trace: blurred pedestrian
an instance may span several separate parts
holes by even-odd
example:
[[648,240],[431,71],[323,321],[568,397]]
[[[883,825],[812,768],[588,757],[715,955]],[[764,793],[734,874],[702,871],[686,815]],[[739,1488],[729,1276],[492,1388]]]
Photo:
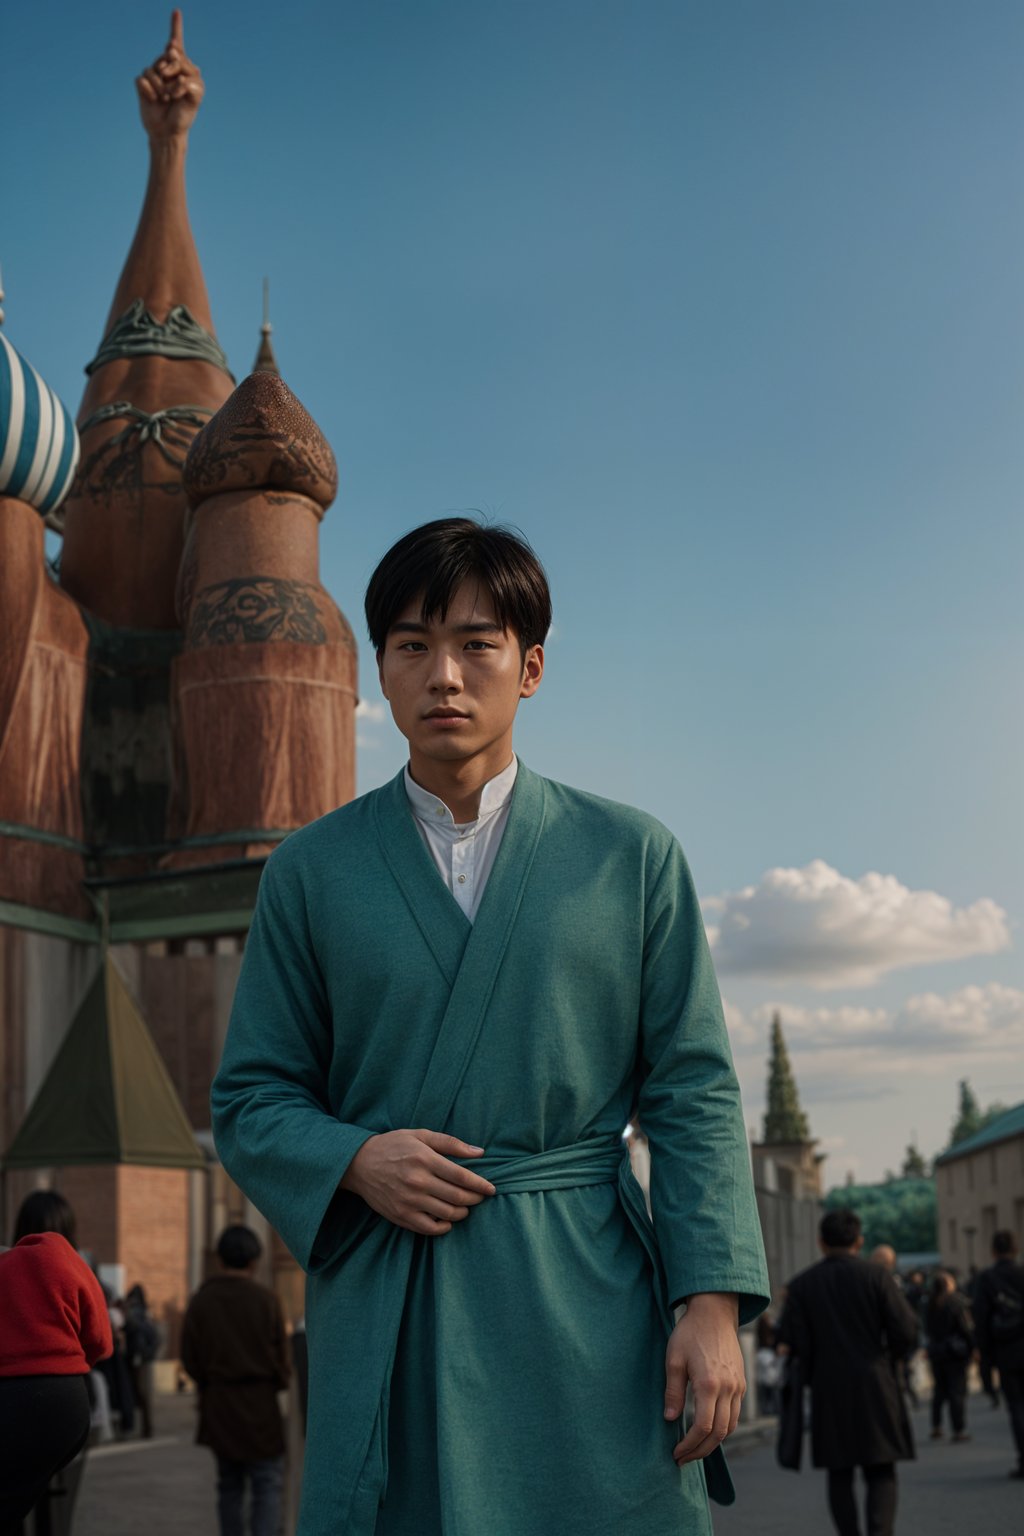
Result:
[[[12,1248],[0,1251],[0,1536],[15,1534],[34,1506],[42,1506],[43,1516],[36,1527],[49,1530],[45,1503],[49,1479],[75,1459],[86,1445],[90,1424],[90,1401],[86,1383],[92,1365],[112,1351],[112,1339],[105,1300],[98,1281],[76,1251],[74,1217],[68,1202],[56,1191],[38,1191],[28,1196],[18,1213]],[[76,1480],[69,1495],[73,1502]]]
[[954,1443],[970,1439],[966,1425],[967,1371],[974,1348],[974,1331],[966,1299],[957,1289],[952,1274],[940,1269],[932,1278],[926,1317],[928,1345],[927,1351],[933,1379],[933,1392],[931,1410],[931,1438],[938,1439],[943,1437],[942,1419],[944,1407],[948,1404]]
[[814,1466],[827,1469],[829,1510],[839,1536],[860,1536],[854,1484],[855,1468],[861,1467],[866,1484],[867,1529],[870,1536],[892,1536],[897,1504],[896,1461],[914,1458],[913,1434],[896,1375],[895,1361],[911,1352],[917,1340],[917,1321],[884,1266],[865,1262],[859,1255],[863,1240],[860,1220],[851,1209],[829,1211],[821,1221],[819,1242],[824,1258],[791,1280],[779,1331],[781,1346],[797,1357],[802,1378],[812,1392],[812,1457]]
[[205,1281],[188,1306],[182,1335],[182,1363],[199,1388],[199,1424],[196,1442],[209,1446],[217,1459],[220,1536],[243,1536],[243,1501],[247,1482],[251,1486],[250,1536],[278,1536],[283,1479],[285,1439],[276,1394],[288,1385],[289,1367],[285,1322],[278,1297],[253,1277],[263,1249],[257,1236],[248,1227],[237,1225],[226,1228],[218,1241],[219,1274]]
[[980,1350],[989,1355],[999,1372],[1001,1385],[1009,1413],[1018,1459],[1018,1466],[1009,1475],[1024,1481],[1024,1269],[1017,1260],[1018,1251],[1015,1235],[1007,1229],[995,1232],[992,1242],[993,1264],[979,1275],[975,1295],[975,1322]]
[[765,1313],[756,1322],[757,1347],[755,1357],[755,1373],[758,1416],[772,1416],[778,1413],[778,1395],[781,1375],[782,1363],[776,1352],[776,1326]]
[[98,1372],[104,1380],[107,1392],[108,1412],[117,1415],[118,1438],[123,1438],[131,1434],[134,1427],[135,1401],[125,1345],[125,1314],[123,1305],[107,1285],[103,1285],[112,1332],[113,1350],[109,1357],[99,1363]]
[[[897,1253],[891,1245],[883,1243],[876,1246],[870,1254],[870,1262],[881,1265],[889,1274],[898,1288],[908,1301],[906,1286],[897,1268]],[[901,1388],[909,1398],[913,1407],[918,1407],[918,1398],[914,1382],[914,1372],[913,1368],[916,1346],[909,1354],[896,1361],[897,1378]]]
[[[978,1343],[978,1367],[982,1389],[989,1398],[992,1408],[998,1409],[1000,1405],[1000,1393],[996,1381],[996,1372],[990,1355]],[[973,1311],[980,1273],[978,1267],[972,1264],[969,1269],[969,1277],[964,1286],[964,1292]]]
[[140,1413],[143,1438],[151,1438],[153,1433],[152,1418],[152,1363],[157,1357],[160,1345],[160,1332],[150,1313],[142,1284],[134,1284],[125,1298],[124,1310],[125,1324],[125,1352],[134,1399]]
[[899,1289],[903,1290],[903,1283],[897,1269],[897,1255],[895,1249],[889,1244],[883,1243],[875,1246],[869,1256],[869,1261],[881,1265],[891,1276]]

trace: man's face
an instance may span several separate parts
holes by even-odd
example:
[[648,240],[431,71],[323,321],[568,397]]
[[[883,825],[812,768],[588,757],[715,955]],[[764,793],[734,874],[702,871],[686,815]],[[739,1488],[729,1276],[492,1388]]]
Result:
[[457,589],[444,620],[424,624],[419,598],[397,616],[378,659],[381,688],[400,732],[408,739],[414,775],[417,761],[458,764],[479,757],[492,772],[499,772],[511,758],[512,729],[519,700],[536,692],[543,672],[543,650],[535,645],[522,658],[518,636],[498,628],[492,600],[485,588],[472,579]]

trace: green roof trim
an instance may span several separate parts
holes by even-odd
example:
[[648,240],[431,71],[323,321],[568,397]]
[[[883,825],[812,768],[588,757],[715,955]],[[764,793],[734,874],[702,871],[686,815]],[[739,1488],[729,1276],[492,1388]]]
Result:
[[1024,1135],[1024,1101],[1008,1110],[988,1125],[940,1155],[935,1160],[936,1167],[1018,1135]]
[[266,858],[262,857],[139,876],[86,880],[83,885],[98,913],[96,920],[77,919],[20,904],[0,900],[0,924],[50,934],[80,942],[99,943],[103,934],[99,913],[105,908],[109,924],[109,939],[112,944],[221,936],[246,932],[250,925],[259,881]]
[[122,1163],[167,1168],[205,1168],[206,1161],[162,1059],[121,972],[108,951],[76,1013],[52,1065],[2,1161],[5,1168],[31,1168]]

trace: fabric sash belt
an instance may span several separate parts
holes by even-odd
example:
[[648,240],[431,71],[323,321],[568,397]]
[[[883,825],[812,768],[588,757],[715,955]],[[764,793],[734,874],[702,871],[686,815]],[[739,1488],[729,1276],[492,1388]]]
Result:
[[464,1162],[464,1166],[491,1182],[500,1194],[547,1191],[612,1183],[618,1178],[623,1156],[623,1143],[617,1136],[612,1144],[605,1139],[576,1143],[539,1153],[512,1157],[483,1157]]
[[[611,1140],[603,1138],[579,1142],[539,1153],[509,1157],[489,1156],[464,1161],[464,1165],[494,1184],[498,1194],[531,1193],[618,1183],[618,1197],[649,1259],[657,1302],[668,1335],[675,1323],[659,1248],[641,1187],[634,1176],[627,1144],[618,1134]],[[720,1503],[732,1503],[736,1497],[721,1446],[702,1462],[709,1497]],[[387,1388],[392,1370],[388,1369],[381,1400],[381,1420],[384,1449],[384,1475],[379,1497],[385,1496],[387,1483]],[[660,1393],[661,1383],[652,1383],[652,1393]]]

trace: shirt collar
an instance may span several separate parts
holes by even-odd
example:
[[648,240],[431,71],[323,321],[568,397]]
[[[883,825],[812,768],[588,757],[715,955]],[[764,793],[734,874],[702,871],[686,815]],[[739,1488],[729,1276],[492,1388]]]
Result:
[[[457,825],[447,805],[413,780],[407,764],[404,772],[405,788],[413,814],[420,820],[430,825],[453,828]],[[477,821],[461,825],[477,828],[503,808],[510,798],[518,770],[518,761],[514,754],[508,767],[485,784],[482,791]]]

